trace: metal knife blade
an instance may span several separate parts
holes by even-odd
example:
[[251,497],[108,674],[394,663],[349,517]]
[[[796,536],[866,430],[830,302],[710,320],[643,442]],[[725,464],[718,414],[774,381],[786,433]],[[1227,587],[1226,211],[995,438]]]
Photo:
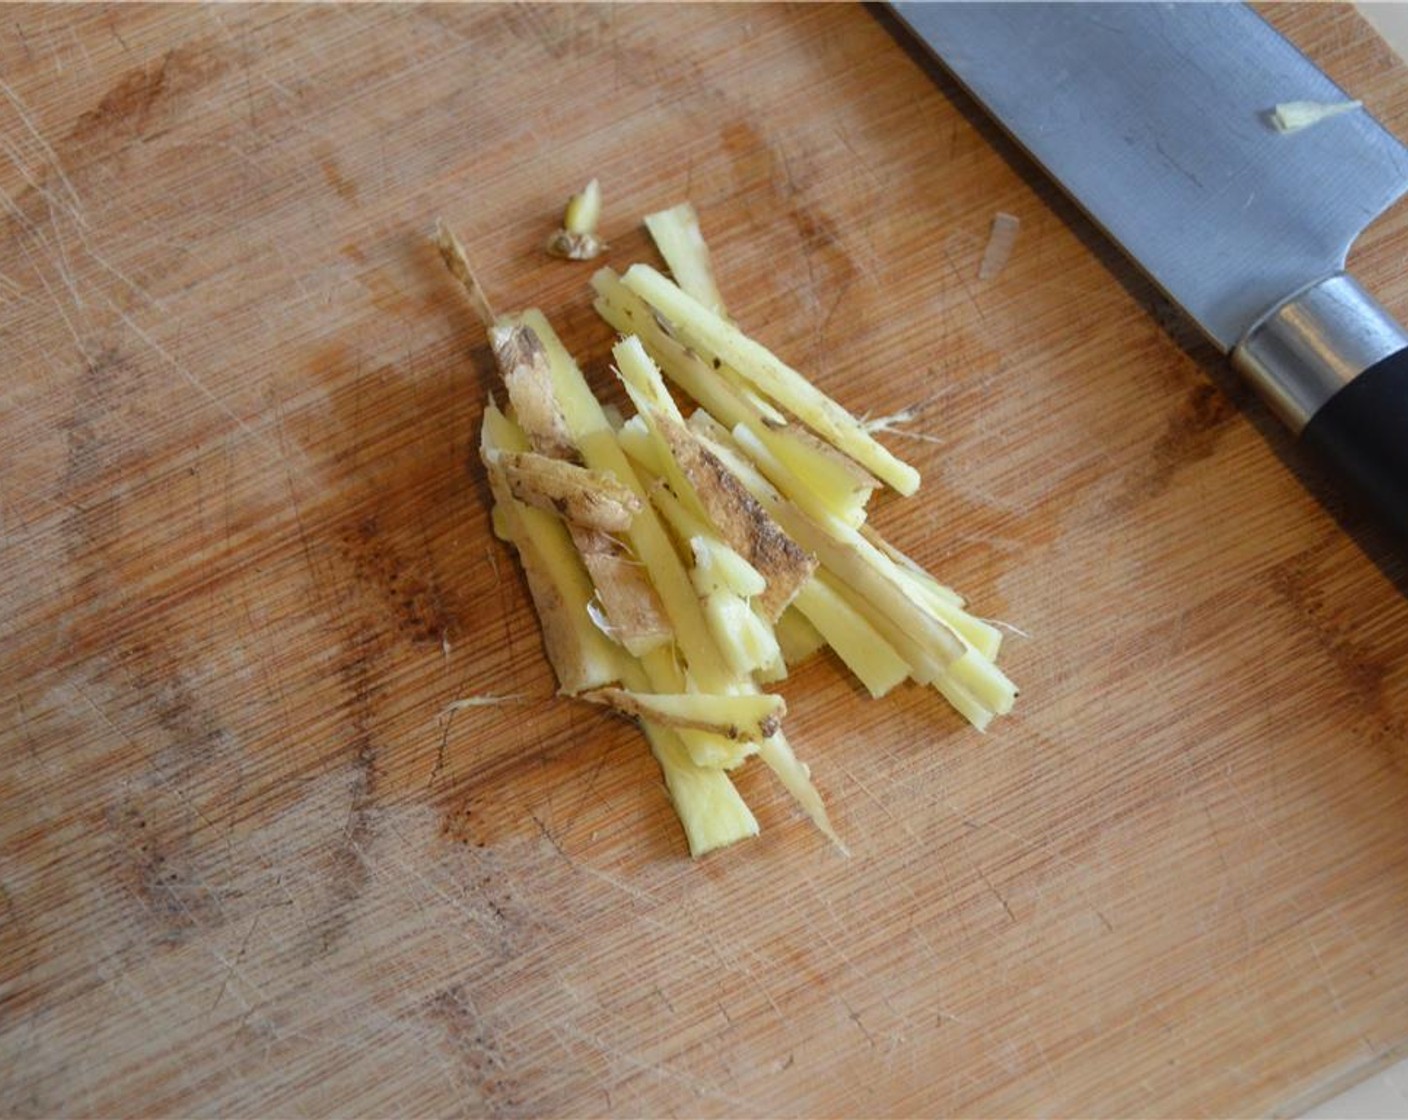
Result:
[[899,3],[895,10],[998,121],[1224,350],[1230,350],[1276,302],[1343,267],[1349,247],[1363,229],[1408,188],[1408,151],[1366,113],[1351,113],[1295,134],[1278,134],[1267,118],[1273,105],[1293,100],[1344,102],[1348,96],[1255,13],[1239,5],[1175,3]]
[[[965,88],[1250,378],[1277,414],[1298,434],[1355,380],[1375,382],[1373,392],[1357,387],[1356,424],[1337,443],[1363,443],[1361,411],[1397,416],[1369,469],[1368,488],[1408,533],[1408,450],[1408,395],[1408,334],[1342,269],[1356,236],[1408,189],[1408,149],[1361,109],[1293,133],[1281,133],[1270,120],[1275,105],[1291,101],[1344,102],[1348,96],[1266,22],[1244,5],[1223,3],[966,3],[893,3],[892,8]],[[1364,485],[1362,463],[1337,463]]]

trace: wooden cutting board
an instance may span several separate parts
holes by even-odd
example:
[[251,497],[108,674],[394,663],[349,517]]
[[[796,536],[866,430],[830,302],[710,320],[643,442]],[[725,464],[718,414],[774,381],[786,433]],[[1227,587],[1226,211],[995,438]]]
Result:
[[[1,618],[0,1113],[7,1115],[1249,1114],[1294,1109],[1398,1054],[1408,1039],[1408,615],[1403,558],[1327,489],[1215,355],[877,14],[855,7],[95,7],[15,8],[0,39]],[[543,306],[604,388],[609,331],[591,315],[584,267],[541,254],[565,197],[592,175],[604,183],[610,264],[653,258],[638,217],[687,197],[699,207],[736,318],[857,412],[924,406],[912,437],[891,439],[926,475],[918,497],[881,502],[873,521],[990,615],[1018,625],[1003,660],[1024,691],[1017,712],[981,736],[917,686],[870,703],[828,655],[793,673],[789,727],[854,855],[833,851],[756,765],[739,778],[765,829],[761,839],[692,864],[644,742],[629,725],[555,698],[520,574],[491,532],[472,445],[493,376],[480,331],[426,239],[437,214],[459,229],[497,306]],[[1408,135],[1408,73],[1347,8],[1275,7],[1269,15],[1393,130]],[[1408,313],[1408,209],[1379,222],[1355,252],[1358,275],[1401,317]],[[1022,219],[1010,264],[980,281],[978,261],[998,209]],[[443,715],[452,700],[485,694],[507,702]]]

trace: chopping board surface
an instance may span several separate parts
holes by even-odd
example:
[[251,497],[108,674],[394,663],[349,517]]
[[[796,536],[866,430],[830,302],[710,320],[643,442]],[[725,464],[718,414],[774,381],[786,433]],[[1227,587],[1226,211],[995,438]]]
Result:
[[[0,39],[0,355],[0,620],[0,1113],[91,1114],[1244,1114],[1294,1108],[1391,1057],[1408,1043],[1408,616],[1403,565],[1371,527],[1338,504],[1215,355],[877,15],[857,7],[271,7],[23,7]],[[540,253],[567,193],[600,177],[611,265],[655,259],[638,218],[687,197],[697,205],[735,318],[848,406],[874,415],[922,404],[914,438],[889,439],[926,477],[916,498],[879,502],[874,523],[991,616],[1019,625],[1002,662],[1024,690],[1016,713],[982,736],[917,686],[871,703],[828,654],[793,672],[788,726],[854,855],[834,851],[758,766],[739,777],[762,838],[692,864],[643,739],[602,712],[555,699],[523,581],[487,523],[488,494],[472,450],[494,374],[480,330],[427,241],[437,214],[458,229],[497,307],[542,306],[606,392],[610,333],[590,312],[586,267]],[[1357,16],[1339,7],[1275,7],[1270,17],[1399,135],[1408,134],[1408,74]],[[1356,272],[1400,318],[1408,313],[1408,211],[1395,210],[1356,249]],[[991,218],[1001,209],[1022,220],[1012,259],[994,279],[977,279]],[[506,702],[445,714],[454,699],[487,694]]]

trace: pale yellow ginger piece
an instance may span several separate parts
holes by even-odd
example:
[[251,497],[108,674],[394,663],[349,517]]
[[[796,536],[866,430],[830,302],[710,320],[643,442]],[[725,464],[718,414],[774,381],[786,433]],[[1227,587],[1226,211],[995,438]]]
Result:
[[[649,489],[650,500],[683,548],[687,559],[692,558],[696,566],[698,561],[690,547],[690,542],[696,538],[706,538],[722,547],[730,547],[723,543],[707,520],[702,515],[686,506],[670,489],[663,477],[652,471]],[[650,469],[642,465],[645,471]],[[651,446],[655,445],[652,437]]]
[[873,476],[799,425],[789,425],[784,431],[750,424],[749,428],[769,451],[781,468],[773,482],[798,505],[817,516],[835,516],[854,527],[864,523],[869,497],[881,485]]
[[495,322],[496,317],[481,286],[470,268],[466,252],[461,242],[443,220],[437,219],[435,235],[435,242],[444,263],[449,271],[462,285],[476,315],[487,329]]
[[[769,428],[779,430],[790,426],[791,422],[786,414],[763,396],[731,367],[721,362],[715,367],[710,361],[709,368],[716,368],[719,376],[748,407],[755,410],[762,423]],[[819,446],[825,448],[839,461],[847,464],[869,480],[872,490],[882,485],[851,459],[812,435]],[[807,431],[799,425],[792,425],[791,430],[799,434]]]
[[661,424],[668,422],[681,427],[685,421],[637,336],[627,335],[618,341],[612,351],[617,373],[636,411],[635,419],[641,422],[649,440],[654,446],[653,460],[661,469],[660,477],[677,497],[697,516],[706,516],[706,508],[685,471],[684,466],[675,456],[661,430]]
[[797,759],[783,733],[780,732],[762,741],[759,747],[759,755],[774,773],[820,831],[844,854],[849,855],[849,850],[832,827],[823,801],[811,780],[809,767]]
[[641,506],[640,499],[611,476],[581,467],[564,460],[551,458],[532,452],[495,452],[486,458],[486,465],[502,471],[515,498],[535,507],[556,513],[574,524],[604,532],[624,532]]
[[[664,773],[666,787],[684,829],[692,858],[759,834],[758,823],[721,765],[701,765],[686,744],[686,736],[706,736],[698,731],[670,729],[645,720],[640,724]],[[655,650],[639,662],[625,657],[621,683],[634,692],[648,691],[655,683],[675,680],[677,672],[667,651]],[[707,741],[722,743],[737,753],[739,761],[755,748],[750,743],[731,742],[719,736],[705,737]]]
[[[502,535],[513,544],[520,557],[541,624],[545,648],[562,692],[572,694],[599,687],[620,678],[616,649],[591,623],[586,608],[593,595],[593,585],[562,523],[549,514],[515,501],[505,483],[491,473],[490,482],[495,498],[495,518]],[[492,404],[485,411],[481,435],[481,448],[485,455],[526,449],[527,437]]]
[[[695,765],[710,769],[733,769],[757,752],[757,744],[744,740],[731,740],[708,731],[690,728],[674,728],[675,732]],[[631,691],[665,694],[679,694],[690,690],[691,685],[673,649],[652,650],[637,662],[646,674],[644,678],[622,680]]]
[[535,450],[548,457],[567,460],[575,459],[575,450],[564,418],[554,396],[548,354],[537,335],[526,326],[501,321],[489,327],[488,336],[517,421],[527,434]]
[[[562,693],[573,695],[599,686],[618,675],[612,662],[594,660],[594,654],[564,597],[555,573],[525,535],[520,536],[514,525],[514,515],[507,511],[504,518],[509,526],[509,539],[516,547],[534,605],[540,620],[544,649]],[[514,500],[505,495],[505,502]]]
[[[861,537],[845,525],[820,523],[776,493],[751,465],[733,464],[744,485],[755,495],[791,538],[818,557],[825,568],[872,605],[877,626],[886,621],[904,639],[895,646],[905,654],[918,678],[927,683],[939,677],[964,651],[963,643],[949,628],[915,607],[914,603],[888,570],[878,567],[855,544]],[[746,453],[754,456],[763,450],[742,427],[733,433],[739,447]]]
[[928,588],[926,594],[943,599],[955,606],[961,608],[965,607],[965,600],[957,591],[941,583],[930,573],[914,560],[883,537],[873,526],[867,525],[860,529],[861,535],[868,541],[887,555],[891,560],[923,582]]
[[1013,682],[991,661],[970,646],[959,659],[950,665],[944,679],[965,690],[981,705],[997,715],[1004,715],[1012,712],[1018,692]]
[[852,525],[862,524],[870,494],[882,484],[855,461],[818,438],[800,424],[789,423],[785,415],[744,384],[730,366],[708,362],[670,335],[642,299],[625,287],[612,269],[602,268],[593,276],[592,285],[597,294],[594,305],[599,314],[623,334],[635,333],[670,380],[728,428],[745,423],[791,471],[771,480],[785,495],[808,511],[829,511]]
[[595,231],[600,217],[602,198],[599,180],[593,177],[581,193],[572,196],[569,200],[564,212],[563,227],[567,232],[577,234],[591,233]]
[[[911,661],[916,681],[933,684],[947,675],[997,714],[1009,713],[1016,698],[1016,687],[984,656],[966,656],[977,648],[962,632],[967,631],[989,648],[997,630],[947,603],[852,527],[824,513],[818,517],[804,510],[779,514],[769,507],[793,538],[813,552],[855,592],[872,603],[882,616],[873,620],[877,628]],[[732,434],[736,444],[760,466],[771,458],[767,448],[742,424]]]
[[706,620],[718,646],[732,670],[740,674],[761,674],[761,680],[775,680],[785,676],[785,666],[770,623],[753,609],[749,602],[766,591],[766,582],[761,573],[721,540],[659,481],[651,489],[651,499],[677,537],[686,540],[694,562],[689,572],[691,581],[700,598]]
[[496,502],[491,509],[491,528],[496,538],[505,543],[512,543],[513,537],[513,530],[507,514],[503,507]]
[[[657,592],[677,646],[699,691],[719,694],[729,691],[733,676],[713,640],[689,577],[654,509],[647,502],[634,520],[626,536]],[[533,329],[548,351],[555,395],[575,445],[588,468],[611,473],[642,499],[646,499],[644,488],[616,438],[616,434],[576,364],[540,312],[531,309],[523,313],[519,321]]]
[[[746,432],[749,454],[754,464],[779,493],[815,519],[827,521],[835,519],[855,529],[864,521],[869,490],[859,490],[843,483],[839,486],[816,485],[826,480],[825,458],[815,456],[812,450],[794,441],[780,441],[767,429],[760,433],[748,424],[738,424],[734,432]],[[798,478],[811,478],[811,482],[804,485],[797,482]]]
[[680,288],[717,315],[725,315],[724,303],[715,279],[709,251],[701,231],[697,212],[692,204],[684,202],[673,207],[645,216],[645,224],[673,277]]
[[915,598],[926,605],[937,617],[946,623],[969,645],[989,661],[996,662],[1004,636],[996,626],[969,613],[965,608],[965,599],[954,590],[941,583],[912,559],[885,539],[872,526],[862,526],[859,533],[865,542],[877,549],[893,562],[896,576],[908,585]]
[[697,729],[683,728],[676,731],[696,766],[728,771],[736,769],[749,759],[758,753],[758,742],[746,740],[731,740],[721,735]]
[[978,279],[985,281],[995,278],[1007,264],[1014,247],[1020,222],[1015,215],[999,211],[993,218],[988,241],[978,271]]
[[712,533],[712,529],[690,511],[658,479],[651,487],[651,500],[678,539],[687,542],[694,562],[689,575],[704,604],[706,619],[730,665],[738,671],[750,671],[758,684],[772,683],[787,677],[787,665],[770,621],[758,612],[756,600],[767,587],[761,573]]
[[561,258],[579,261],[591,260],[600,255],[608,245],[599,237],[596,231],[601,211],[601,191],[599,181],[593,178],[582,191],[570,197],[565,208],[562,227],[551,236],[546,245],[547,252]]
[[799,665],[827,645],[827,640],[800,610],[795,602],[781,615],[774,627],[774,634],[779,645],[784,667]]
[[766,590],[766,581],[762,574],[736,551],[712,535],[696,534],[689,538],[689,545],[694,561],[691,577],[697,591],[702,595],[724,590],[746,600],[760,595]]
[[719,536],[763,575],[767,586],[759,599],[759,610],[770,622],[779,615],[814,568],[813,560],[780,530],[777,524],[719,460],[695,438],[683,422],[654,365],[637,337],[629,336],[613,350],[619,374],[649,432],[665,450],[654,456],[663,464],[677,498],[705,514]]
[[788,670],[770,621],[758,612],[756,601],[767,587],[761,573],[712,533],[712,529],[690,511],[658,479],[651,487],[651,500],[678,539],[687,543],[694,562],[689,575],[701,599],[707,623],[728,663],[736,672],[751,673],[757,683],[771,683],[785,678]]
[[990,624],[971,616],[937,591],[942,587],[929,577],[920,581],[913,569],[894,561],[890,550],[878,548],[870,537],[833,526],[832,531],[851,545],[870,565],[907,591],[918,612],[926,614],[949,628],[965,646],[965,653],[948,667],[948,674],[954,684],[970,691],[979,702],[996,714],[1006,714],[1012,710],[1017,694],[1017,688],[994,663],[1001,638],[1000,632]]
[[[668,643],[673,635],[654,588],[641,567],[613,535],[585,524],[573,523],[568,528],[593,580],[605,623],[601,629],[635,656]],[[556,397],[549,354],[538,334],[527,323],[504,319],[489,327],[489,339],[512,403],[516,419],[530,439],[533,449],[547,458],[573,461],[578,455],[566,419]],[[617,481],[614,489],[637,501],[639,497]]]
[[[523,323],[495,317],[468,263],[463,246],[443,222],[437,224],[437,245],[448,270],[461,282],[485,328],[517,420],[528,437],[532,450],[552,459],[574,460],[576,455],[562,412],[555,399],[549,357],[539,337]],[[585,526],[573,525],[569,529],[594,583],[610,635],[635,656],[669,642],[672,634],[649,581],[614,539]]]
[[682,290],[649,265],[635,264],[622,276],[622,283],[668,320],[674,333],[687,345],[727,362],[772,401],[786,409],[819,435],[902,494],[913,494],[920,482],[918,471],[892,454],[868,433],[862,422],[761,345]]
[[928,596],[928,589],[862,534],[834,521],[823,526],[833,538],[852,551],[887,583],[905,593],[914,608],[910,617],[918,617],[922,628],[928,626],[927,619],[952,635],[962,644],[963,652],[949,663],[945,675],[953,684],[969,691],[979,702],[999,716],[1005,716],[1017,699],[1017,687],[993,662],[986,649],[995,649],[995,638],[1001,638],[996,628],[945,601],[942,596]]
[[915,681],[936,686],[962,714],[982,730],[993,715],[1010,711],[1017,691],[1003,673],[912,596],[892,561],[854,530],[835,519],[819,523],[782,498],[745,455],[761,451],[742,426],[731,435],[703,413],[695,413],[690,422],[692,428],[730,468],[791,537],[817,555],[827,573],[834,578],[834,590],[854,607],[906,662]]
[[723,768],[697,765],[679,733],[647,722],[642,727],[664,775],[667,790],[685,832],[691,856],[697,859],[708,853],[757,835],[760,830],[756,820]]
[[[777,683],[788,678],[788,668],[779,643],[777,656],[770,662],[762,665],[755,669],[752,675],[755,683],[760,686]],[[775,633],[765,619],[758,618],[760,622],[764,627],[769,627],[774,643],[778,641]]]
[[[678,691],[686,682],[673,650],[657,647],[645,652],[640,662],[611,645],[591,623],[592,584],[561,520],[516,501],[500,481],[493,517],[496,532],[520,548],[531,589],[547,590],[534,601],[541,604],[543,630],[569,634],[556,642],[565,652],[551,660],[565,689],[581,690],[619,680],[630,690]],[[678,732],[646,722],[641,725],[664,776],[666,786],[685,832],[691,854],[695,858],[758,833],[757,821],[720,766],[700,766],[691,755],[695,753],[718,755],[723,766],[725,751],[731,751],[733,765],[757,749],[754,744],[733,742],[706,732],[687,730]],[[492,405],[486,415],[487,447],[494,451],[529,451],[529,438]],[[451,269],[470,289],[472,278],[462,250],[445,229],[441,248]],[[476,284],[469,294],[487,328],[494,318]],[[551,343],[561,349],[555,335],[540,316],[541,326]],[[691,736],[696,742],[687,748],[684,736]],[[464,265],[460,270],[452,266],[456,259]]]
[[798,595],[794,608],[807,620],[875,698],[880,698],[910,676],[910,665],[876,629],[862,612],[854,608],[837,590],[830,578],[823,572],[813,577]]
[[780,695],[760,693],[745,695],[709,695],[698,693],[663,694],[631,691],[613,688],[582,693],[580,699],[607,706],[632,717],[675,729],[684,728],[710,732],[731,740],[758,741],[776,733],[787,706]]
[[748,600],[730,591],[719,589],[703,595],[701,600],[707,624],[731,669],[743,677],[775,665],[781,655],[771,628],[750,606]]
[[626,420],[616,431],[618,442],[622,449],[634,463],[651,476],[663,482],[667,469],[666,457],[640,415],[635,415]]
[[1301,100],[1281,103],[1274,106],[1269,115],[1272,125],[1281,133],[1293,133],[1332,118],[1363,108],[1360,100],[1348,100],[1336,102],[1325,102]]

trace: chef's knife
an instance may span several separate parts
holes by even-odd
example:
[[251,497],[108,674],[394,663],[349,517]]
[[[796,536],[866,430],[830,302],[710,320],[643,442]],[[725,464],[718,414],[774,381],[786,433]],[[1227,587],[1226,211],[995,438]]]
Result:
[[1408,333],[1343,269],[1355,237],[1408,189],[1408,151],[1362,109],[1287,134],[1272,127],[1271,110],[1286,101],[1343,103],[1348,96],[1273,29],[1244,5],[1219,3],[972,3],[893,3],[896,13],[970,93],[1247,376],[1276,415],[1352,482],[1408,541]]

